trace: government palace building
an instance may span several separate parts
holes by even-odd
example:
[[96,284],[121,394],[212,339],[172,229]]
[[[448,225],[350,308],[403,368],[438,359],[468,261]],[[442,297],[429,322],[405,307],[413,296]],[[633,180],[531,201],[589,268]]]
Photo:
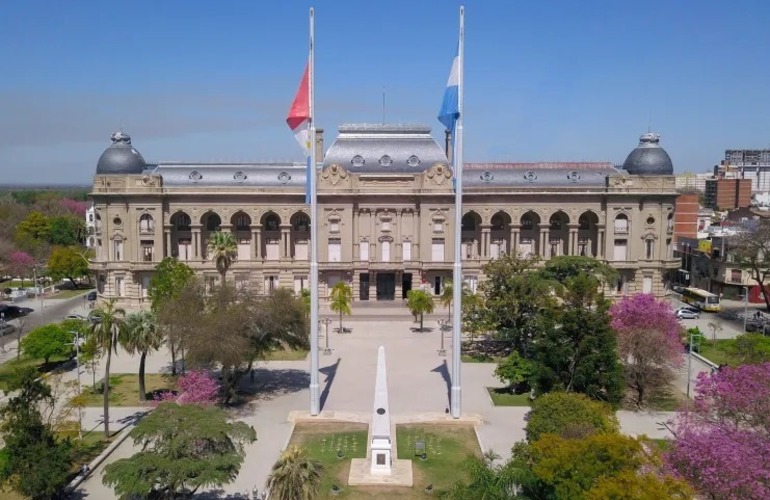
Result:
[[[446,148],[435,141],[425,125],[343,125],[325,154],[322,130],[317,134],[318,182],[318,220],[312,220],[306,197],[307,165],[296,163],[244,163],[146,162],[123,131],[112,134],[112,143],[98,160],[91,196],[95,211],[94,240],[95,256],[90,265],[97,277],[98,290],[103,298],[117,298],[124,307],[139,308],[147,301],[147,291],[155,266],[165,257],[175,257],[191,266],[209,285],[220,279],[214,265],[206,256],[207,240],[214,231],[232,232],[238,244],[237,257],[226,277],[237,285],[251,285],[264,293],[281,286],[298,292],[309,285],[309,225],[318,224],[319,294],[323,301],[334,284],[343,280],[352,286],[354,300],[385,301],[404,299],[409,290],[423,286],[440,295],[444,281],[451,278],[455,231],[452,163]],[[508,163],[464,163],[463,174],[462,256],[464,281],[473,291],[484,278],[483,265],[505,253],[516,252],[545,259],[563,255],[595,256],[618,270],[618,281],[606,291],[613,297],[642,292],[665,296],[671,274],[680,267],[672,252],[675,185],[672,162],[654,134],[646,132],[621,166],[598,162]]]

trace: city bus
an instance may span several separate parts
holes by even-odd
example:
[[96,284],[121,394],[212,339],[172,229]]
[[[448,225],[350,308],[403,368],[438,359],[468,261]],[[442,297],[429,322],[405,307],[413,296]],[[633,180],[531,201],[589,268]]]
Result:
[[696,288],[685,288],[682,292],[682,301],[692,305],[704,311],[716,312],[720,310],[720,299],[718,295]]

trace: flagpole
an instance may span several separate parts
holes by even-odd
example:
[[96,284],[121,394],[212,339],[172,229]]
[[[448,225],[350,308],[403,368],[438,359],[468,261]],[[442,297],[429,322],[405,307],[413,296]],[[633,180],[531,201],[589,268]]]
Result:
[[318,220],[317,194],[316,139],[314,85],[314,10],[311,6],[309,11],[310,29],[309,78],[308,77],[310,118],[309,122],[310,130],[310,166],[309,170],[310,182],[311,241],[310,258],[310,287],[311,291],[310,312],[310,355],[311,359],[310,378],[310,415],[317,416],[320,412],[319,369],[319,305],[318,282],[319,273],[318,268]]
[[458,106],[459,116],[456,123],[455,141],[455,213],[453,283],[453,301],[454,305],[453,316],[453,335],[451,391],[450,402],[452,417],[456,419],[461,417],[461,385],[462,297],[463,278],[462,273],[461,235],[462,221],[462,205],[463,139],[463,130],[464,112],[463,108],[464,24],[464,7],[460,6],[460,14],[458,60]]

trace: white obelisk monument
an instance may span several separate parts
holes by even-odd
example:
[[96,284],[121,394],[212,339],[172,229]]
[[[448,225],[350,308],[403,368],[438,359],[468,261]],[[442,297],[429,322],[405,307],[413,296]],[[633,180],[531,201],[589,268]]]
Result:
[[384,346],[379,346],[377,364],[374,398],[374,405],[371,424],[371,440],[370,444],[371,454],[371,473],[375,475],[384,474],[389,475],[392,471],[392,462],[391,458],[392,450],[390,415]]

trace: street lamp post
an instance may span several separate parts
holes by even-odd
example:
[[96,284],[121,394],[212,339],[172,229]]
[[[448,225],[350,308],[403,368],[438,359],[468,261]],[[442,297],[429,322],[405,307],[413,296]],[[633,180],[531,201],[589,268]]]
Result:
[[440,348],[438,352],[439,356],[446,357],[446,352],[444,342],[444,332],[446,327],[450,324],[450,320],[446,319],[438,319],[439,326],[440,342]]
[[331,355],[332,351],[329,346],[329,325],[332,321],[332,318],[324,317],[319,321],[324,325],[325,329],[325,348],[323,352],[324,355]]
[[[76,365],[77,375],[78,393],[78,397],[80,397],[82,393],[80,366],[79,363],[79,358],[80,336],[79,331],[75,331],[73,332],[69,332],[75,335],[75,339],[74,343],[76,350]],[[79,425],[78,432],[79,440],[82,440],[82,408],[78,405]]]
[[743,331],[745,334],[747,327],[747,320],[748,292],[748,287],[744,286],[743,288],[744,292],[744,320]]
[[689,412],[690,398],[691,374],[692,348],[693,350],[693,331],[691,328],[689,332],[688,353],[687,380],[686,397],[686,411]]

